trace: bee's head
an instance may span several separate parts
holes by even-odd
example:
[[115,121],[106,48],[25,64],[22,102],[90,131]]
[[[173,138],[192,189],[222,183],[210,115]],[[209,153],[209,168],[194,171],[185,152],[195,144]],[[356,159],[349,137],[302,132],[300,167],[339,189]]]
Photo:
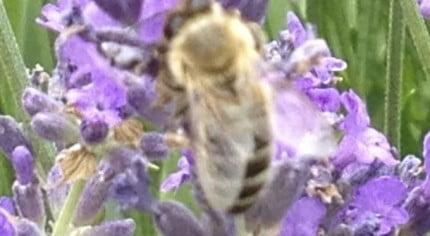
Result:
[[180,50],[183,56],[180,59],[190,66],[194,66],[209,73],[216,73],[227,70],[234,65],[239,58],[248,58],[250,52],[256,54],[259,43],[249,23],[243,21],[237,12],[224,10],[220,4],[207,0],[191,0],[185,1],[188,5],[193,6],[195,10],[187,15],[182,12],[174,12],[170,17],[165,29],[166,37],[170,35],[172,48]]

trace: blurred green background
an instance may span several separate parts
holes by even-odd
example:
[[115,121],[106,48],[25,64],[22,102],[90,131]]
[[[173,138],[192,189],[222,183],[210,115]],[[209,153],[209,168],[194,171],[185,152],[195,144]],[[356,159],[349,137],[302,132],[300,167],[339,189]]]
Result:
[[[316,24],[318,35],[328,41],[334,55],[347,61],[348,69],[339,75],[345,79],[338,85],[342,90],[353,88],[360,96],[366,100],[373,126],[380,130],[384,129],[384,90],[387,70],[386,61],[390,0],[299,0],[295,1],[283,0],[271,0],[264,28],[269,39],[276,38],[279,31],[285,26],[286,12],[290,10],[295,11],[303,21]],[[403,61],[403,86],[401,106],[402,119],[401,124],[401,154],[421,154],[421,141],[424,135],[430,128],[430,81],[426,81],[416,50],[407,31],[406,31],[404,60]],[[24,61],[29,69],[38,64],[42,65],[46,71],[52,71],[55,64],[53,48],[54,35],[35,23],[35,19],[40,13],[41,6],[50,1],[46,0],[3,0]],[[0,185],[0,195],[10,194],[10,185],[13,179],[10,166],[5,159],[0,158],[0,173],[4,179]],[[180,198],[191,204],[190,190],[182,189],[177,193],[162,194],[162,198]],[[176,159],[171,159],[162,169],[161,175],[157,174],[158,179],[163,178],[168,174],[176,169]],[[6,113],[10,97],[2,93],[0,97],[0,113]],[[4,74],[0,67],[0,80],[4,79]]]

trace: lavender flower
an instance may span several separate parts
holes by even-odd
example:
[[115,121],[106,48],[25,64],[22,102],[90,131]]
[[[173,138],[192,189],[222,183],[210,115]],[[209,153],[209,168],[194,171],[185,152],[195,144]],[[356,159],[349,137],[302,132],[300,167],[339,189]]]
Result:
[[174,173],[169,175],[163,182],[161,185],[161,191],[163,192],[167,192],[173,189],[177,189],[178,188],[185,182],[190,179],[191,175],[191,169],[192,165],[190,162],[191,157],[192,159],[191,153],[186,153],[179,159],[178,164],[178,171]]
[[370,163],[377,159],[383,162],[387,165],[394,165],[398,162],[394,158],[392,149],[385,136],[375,129],[370,127],[370,120],[365,105],[357,95],[352,90],[341,94],[341,100],[348,113],[343,122],[342,125],[345,135],[341,141],[335,157],[334,163],[338,168],[342,168],[352,162],[357,161],[361,163]]
[[353,224],[357,225],[361,224],[368,219],[367,215],[373,215],[378,218],[380,222],[379,225],[377,235],[384,235],[392,231],[394,227],[405,223],[409,220],[409,215],[405,209],[399,205],[406,197],[406,186],[396,178],[387,176],[385,177],[381,177],[370,181],[364,185],[357,189],[350,204],[348,217],[352,218]]

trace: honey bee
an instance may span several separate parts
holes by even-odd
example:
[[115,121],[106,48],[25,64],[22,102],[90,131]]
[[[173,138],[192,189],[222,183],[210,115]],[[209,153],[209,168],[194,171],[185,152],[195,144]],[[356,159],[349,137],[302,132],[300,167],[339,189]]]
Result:
[[160,49],[161,69],[157,82],[159,105],[170,101],[175,103],[175,118],[185,120],[185,133],[195,156],[195,174],[200,188],[209,207],[215,210],[235,214],[243,213],[256,202],[268,179],[268,173],[272,148],[272,138],[270,108],[271,104],[271,92],[260,78],[262,74],[258,63],[262,60],[262,33],[257,25],[243,20],[237,11],[223,9],[220,4],[210,0],[185,0],[169,15],[164,29],[166,45]]

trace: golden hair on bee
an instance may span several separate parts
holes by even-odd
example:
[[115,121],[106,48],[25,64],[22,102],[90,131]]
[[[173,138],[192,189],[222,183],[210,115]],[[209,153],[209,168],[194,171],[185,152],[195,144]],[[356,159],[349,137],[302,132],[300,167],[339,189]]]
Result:
[[208,206],[215,210],[233,213],[242,213],[252,206],[262,191],[267,180],[272,147],[272,140],[270,109],[271,96],[267,86],[260,80],[261,74],[259,67],[262,58],[261,54],[262,34],[259,26],[243,20],[237,11],[224,9],[219,3],[208,0],[184,0],[180,6],[169,15],[165,28],[166,44],[161,53],[162,68],[156,84],[161,99],[172,100],[176,106],[174,117],[183,120],[189,126],[185,129],[196,160],[195,173],[199,188],[202,192]]

